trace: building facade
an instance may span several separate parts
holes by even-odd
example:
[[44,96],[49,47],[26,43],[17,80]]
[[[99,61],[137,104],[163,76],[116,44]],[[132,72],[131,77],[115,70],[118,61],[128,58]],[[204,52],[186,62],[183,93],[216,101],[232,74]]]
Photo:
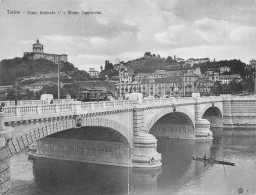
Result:
[[67,62],[67,55],[65,54],[54,54],[44,53],[43,49],[45,48],[43,46],[40,42],[39,44],[39,40],[36,40],[38,41],[34,44],[33,45],[33,52],[24,52],[23,58],[24,57],[33,60],[41,59],[45,59],[53,61],[55,64],[59,64],[61,61],[66,62]]
[[99,76],[99,71],[97,71],[93,68],[89,68],[89,72],[88,72],[91,77],[94,78],[98,78]]
[[234,80],[234,81],[238,82],[242,81],[242,79],[240,75],[236,74],[234,75],[220,75],[219,82],[220,80],[221,84],[227,84],[227,86],[230,82]]

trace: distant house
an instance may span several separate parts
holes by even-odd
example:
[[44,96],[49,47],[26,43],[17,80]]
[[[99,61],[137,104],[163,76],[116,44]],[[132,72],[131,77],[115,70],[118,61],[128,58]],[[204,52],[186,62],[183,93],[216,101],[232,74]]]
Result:
[[254,59],[253,58],[250,62],[251,67],[255,69],[256,67],[256,60]]
[[24,89],[28,89],[34,92],[36,92],[40,91],[43,87],[48,86],[52,86],[56,84],[55,82],[51,81],[42,81],[34,83],[28,85],[24,85],[23,88]]
[[222,84],[228,84],[233,80],[237,81],[235,82],[240,82],[242,80],[240,75],[236,74],[234,75],[220,75],[219,79]]
[[91,77],[94,78],[98,78],[99,76],[99,71],[97,71],[93,68],[89,68],[89,72],[88,72]]
[[230,72],[231,70],[231,68],[227,66],[224,66],[220,68],[220,74],[223,74],[225,72]]
[[180,62],[184,62],[185,60],[181,58],[177,58],[174,60],[177,60],[175,61],[179,63]]
[[193,58],[189,58],[186,62],[185,60],[185,64],[189,64],[191,66],[195,64],[201,64],[205,63],[210,62],[210,59],[208,58],[199,58],[195,59]]

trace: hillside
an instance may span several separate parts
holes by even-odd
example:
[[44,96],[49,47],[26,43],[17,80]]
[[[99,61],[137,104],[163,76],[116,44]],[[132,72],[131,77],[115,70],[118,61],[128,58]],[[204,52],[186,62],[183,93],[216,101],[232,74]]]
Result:
[[126,62],[123,64],[126,66],[133,69],[135,73],[135,74],[140,73],[152,73],[159,69],[164,70],[177,70],[182,68],[183,67],[182,65],[177,63],[178,62],[169,62],[164,59],[165,58],[153,57],[144,57],[142,58]]
[[[34,60],[30,60],[25,58],[16,58],[12,59],[6,59],[1,61],[0,64],[0,85],[10,85],[14,84],[17,79],[22,77],[26,77],[51,73],[57,73],[58,65],[49,60],[43,59]],[[89,78],[88,72],[84,71],[78,70],[74,65],[68,62],[66,62],[61,65],[60,71],[63,72],[68,73],[73,79],[78,80],[85,80]]]

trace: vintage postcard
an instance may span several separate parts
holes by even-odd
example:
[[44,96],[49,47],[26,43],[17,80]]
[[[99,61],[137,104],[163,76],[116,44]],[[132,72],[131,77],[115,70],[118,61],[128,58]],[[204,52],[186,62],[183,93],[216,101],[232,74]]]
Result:
[[256,0],[78,0],[0,0],[0,194],[27,195],[124,195],[128,194],[137,195],[207,195],[256,194],[256,95],[255,79],[256,63]]

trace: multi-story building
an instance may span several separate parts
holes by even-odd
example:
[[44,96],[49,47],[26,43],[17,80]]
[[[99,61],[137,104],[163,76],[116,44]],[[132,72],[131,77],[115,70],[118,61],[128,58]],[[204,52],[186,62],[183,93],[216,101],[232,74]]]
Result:
[[198,85],[199,75],[196,74],[192,72],[188,72],[188,73],[183,74],[182,78],[183,84],[183,96],[184,94],[184,89],[185,91],[185,96],[190,96],[193,94],[191,93],[196,93],[200,92],[198,88]]
[[91,77],[94,78],[98,78],[99,76],[99,71],[97,71],[93,68],[89,68],[89,72],[88,72]]
[[128,69],[126,68],[125,70],[120,73],[120,76],[121,82],[127,83],[131,83],[133,78],[134,72],[134,70],[132,69]]
[[210,81],[209,79],[203,78],[199,78],[198,82],[198,86],[200,94],[203,95],[209,95],[211,91],[212,86],[213,88],[214,82],[215,81]]
[[[190,96],[194,93],[201,93],[204,95],[209,94],[212,86],[213,86],[214,82],[206,78],[202,79],[199,74],[195,74],[194,72],[190,72],[181,74],[172,74],[171,72],[158,70],[154,73],[141,73],[135,76],[135,82],[119,83],[115,83],[115,96],[117,97],[121,96],[122,97],[129,93],[142,93],[144,97],[153,96],[163,97],[164,96]],[[164,78],[158,76],[164,76]]]
[[136,81],[131,83],[126,83],[118,84],[120,83],[115,84],[115,96],[119,96],[120,93],[119,88],[121,89],[121,96],[123,97],[128,93],[142,93],[144,97],[153,96],[157,96],[161,97],[165,95],[172,96],[180,96],[182,93],[181,88],[182,90],[182,81],[181,77],[158,78],[156,78],[150,77],[152,78],[146,78],[139,82]]
[[60,63],[61,61],[66,62],[67,62],[67,55],[65,54],[54,54],[44,53],[43,50],[44,48],[42,44],[38,42],[40,41],[38,39],[37,41],[34,45],[33,43],[33,52],[24,52],[24,57],[32,60],[43,59],[51,60],[52,61],[56,64]]

